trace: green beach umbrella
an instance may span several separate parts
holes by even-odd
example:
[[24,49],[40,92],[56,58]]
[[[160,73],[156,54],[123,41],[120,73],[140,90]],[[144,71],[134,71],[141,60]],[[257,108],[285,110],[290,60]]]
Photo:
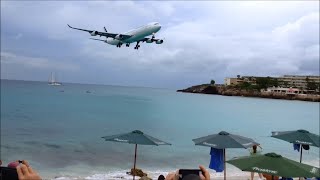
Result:
[[[137,149],[137,145],[153,145],[157,146],[162,145],[171,145],[171,144],[145,134],[142,131],[136,130],[129,133],[114,135],[101,137],[107,141],[111,141],[123,143],[135,144],[135,148],[134,167],[134,171],[136,168],[136,163]],[[135,177],[133,174],[133,179],[135,179]]]
[[272,137],[286,141],[290,143],[299,144],[300,144],[300,164],[302,161],[302,145],[306,145],[318,147],[320,146],[320,140],[319,135],[314,134],[302,129],[294,131],[276,131],[272,132]]
[[255,172],[259,173],[268,174],[273,176],[292,177],[319,177],[320,173],[319,168],[304,164],[294,161],[277,154],[273,153],[268,153],[263,155],[247,156],[232,159],[227,162],[237,167],[243,171]]
[[197,145],[211,147],[217,149],[223,149],[224,163],[224,180],[226,180],[226,162],[225,149],[228,148],[246,148],[244,149],[251,147],[255,145],[260,145],[252,139],[245,137],[228,133],[229,132],[221,131],[220,133],[206,136],[191,140]]

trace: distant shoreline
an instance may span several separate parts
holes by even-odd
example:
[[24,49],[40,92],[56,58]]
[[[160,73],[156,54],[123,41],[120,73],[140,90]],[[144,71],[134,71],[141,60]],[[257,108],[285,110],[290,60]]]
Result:
[[251,97],[264,98],[273,99],[294,100],[306,101],[313,102],[320,102],[320,95],[308,94],[290,94],[270,92],[262,92],[255,90],[247,91],[249,90],[242,90],[237,88],[222,86],[217,86],[209,84],[201,84],[203,85],[198,85],[190,87],[185,89],[177,90],[177,92],[191,93],[204,94],[223,95],[224,96],[234,96]]

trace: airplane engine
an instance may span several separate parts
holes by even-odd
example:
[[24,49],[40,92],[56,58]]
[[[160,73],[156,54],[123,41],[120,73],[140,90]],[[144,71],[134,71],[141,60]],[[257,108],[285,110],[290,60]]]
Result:
[[119,34],[116,36],[115,35],[115,39],[120,40],[123,38],[123,35]]
[[148,43],[152,43],[153,41],[153,40],[149,38],[150,39],[148,39],[144,42]]
[[160,40],[160,39],[156,41],[156,44],[162,44],[163,42],[163,40]]
[[116,45],[120,43],[120,41],[116,39],[110,38],[108,38],[104,41],[107,43],[111,45]]
[[96,36],[97,35],[97,31],[93,31],[91,34],[90,32],[91,36]]

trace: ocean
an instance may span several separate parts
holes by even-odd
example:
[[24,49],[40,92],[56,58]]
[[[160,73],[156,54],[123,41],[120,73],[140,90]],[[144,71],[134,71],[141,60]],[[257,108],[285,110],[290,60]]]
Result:
[[[293,160],[299,161],[299,152],[293,150],[292,144],[270,137],[272,131],[304,129],[319,135],[319,103],[309,102],[211,95],[178,93],[174,90],[149,88],[99,85],[65,84],[61,86],[48,86],[46,82],[37,82],[1,80],[1,159],[4,165],[19,159],[27,159],[34,169],[38,171],[42,178],[49,179],[132,179],[125,173],[133,167],[134,153],[134,145],[103,141],[102,136],[129,132],[137,129],[157,138],[171,143],[171,146],[138,146],[137,166],[154,178],[180,168],[197,168],[201,164],[208,167],[210,161],[209,148],[201,146],[195,146],[191,139],[224,131],[252,138],[261,144],[264,153],[275,152]],[[303,151],[303,162],[315,166],[319,167],[319,148],[311,147],[309,151]],[[237,156],[248,155],[249,151],[245,149],[227,149],[227,160]],[[228,164],[227,169],[227,176],[240,176],[248,174]],[[223,176],[223,174],[210,170],[211,176]]]

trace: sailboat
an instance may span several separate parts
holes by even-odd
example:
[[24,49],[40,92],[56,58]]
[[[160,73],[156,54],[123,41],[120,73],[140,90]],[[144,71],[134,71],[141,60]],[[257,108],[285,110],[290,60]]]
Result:
[[57,82],[56,82],[55,78],[54,73],[51,72],[51,76],[49,80],[48,85],[55,86],[59,86],[62,84]]

